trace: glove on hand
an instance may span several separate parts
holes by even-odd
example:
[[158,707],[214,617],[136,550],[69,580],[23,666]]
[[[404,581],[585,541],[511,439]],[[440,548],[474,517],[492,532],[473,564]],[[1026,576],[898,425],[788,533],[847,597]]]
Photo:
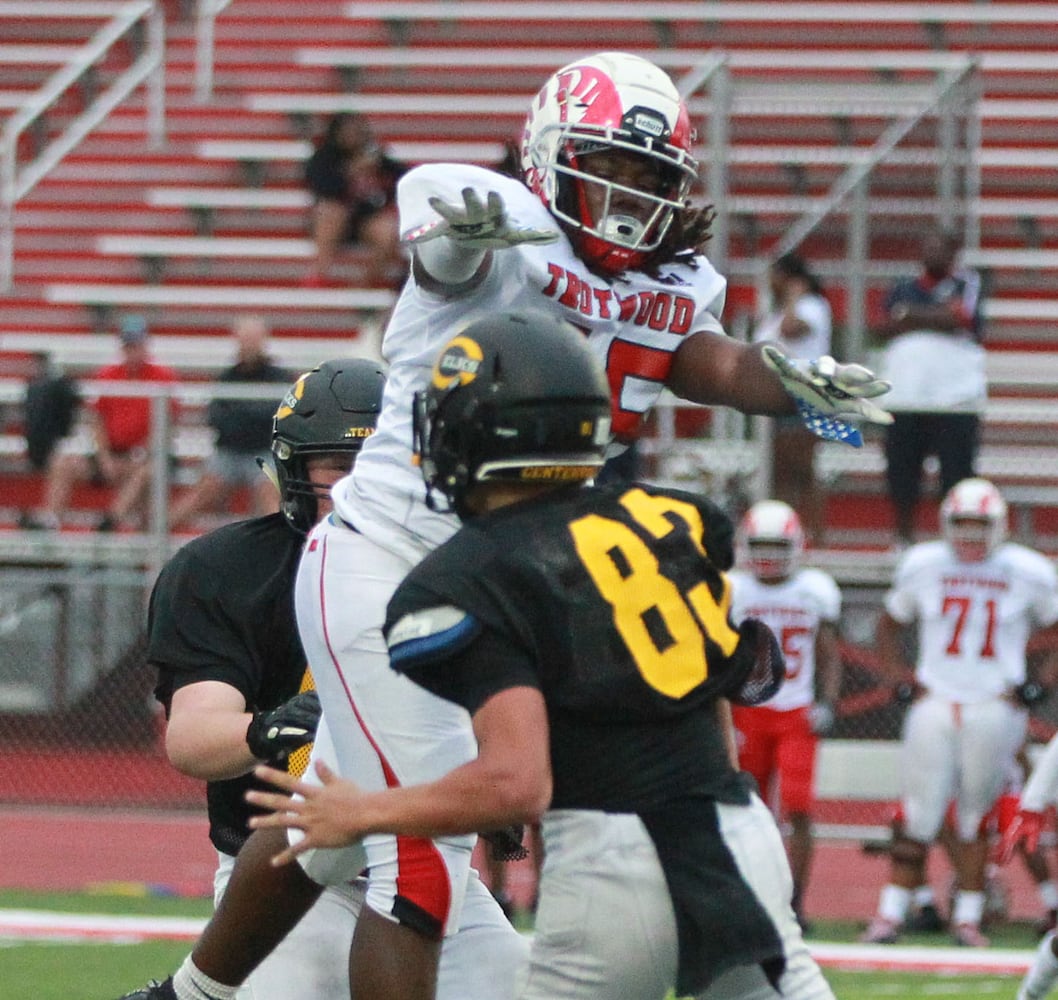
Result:
[[321,713],[319,698],[315,691],[308,691],[296,695],[281,705],[269,711],[255,713],[246,731],[246,741],[252,754],[261,761],[284,763],[291,752],[311,742],[314,737]]
[[510,226],[505,205],[499,193],[491,190],[487,194],[487,202],[483,204],[477,192],[469,186],[462,191],[463,205],[451,204],[436,196],[429,198],[429,205],[443,218],[412,230],[402,238],[405,243],[414,245],[423,243],[445,236],[471,250],[505,249],[525,243],[542,244],[552,243],[558,239],[558,232],[533,229],[520,229]]
[[1046,813],[1023,809],[1017,813],[1004,833],[993,854],[993,860],[1000,864],[1007,864],[1012,857],[1018,844],[1023,842],[1027,852],[1032,854],[1037,848],[1041,833],[1046,821]]
[[1044,687],[1035,681],[1025,681],[1014,688],[1013,693],[1018,702],[1026,707],[1033,707],[1046,700],[1048,693]]
[[815,702],[808,708],[808,716],[810,728],[814,734],[822,736],[828,735],[833,730],[836,719],[834,707],[828,702]]
[[860,433],[849,421],[865,421],[882,424],[894,422],[891,414],[872,403],[869,399],[888,392],[892,384],[876,377],[871,370],[856,364],[840,364],[828,355],[812,360],[790,358],[774,345],[767,344],[762,347],[762,355],[765,362],[779,377],[784,388],[796,401],[803,420],[808,428],[823,439],[845,441],[857,447],[863,445]]

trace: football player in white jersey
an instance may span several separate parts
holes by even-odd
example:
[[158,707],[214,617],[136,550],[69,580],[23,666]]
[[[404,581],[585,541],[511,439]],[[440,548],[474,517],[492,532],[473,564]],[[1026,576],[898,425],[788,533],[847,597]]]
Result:
[[[668,75],[645,59],[620,53],[600,53],[557,70],[531,102],[521,147],[524,182],[473,166],[435,163],[412,170],[399,182],[398,201],[401,229],[412,254],[411,277],[399,296],[382,344],[389,378],[378,428],[352,474],[334,488],[335,516],[308,540],[296,590],[299,627],[316,678],[338,773],[376,789],[432,780],[477,753],[466,714],[391,672],[381,631],[387,602],[399,581],[421,558],[456,531],[458,519],[427,504],[419,471],[412,464],[412,396],[426,387],[439,348],[471,322],[510,310],[540,310],[577,326],[606,367],[611,390],[614,455],[635,438],[646,415],[665,386],[684,398],[761,413],[801,413],[822,433],[840,438],[857,433],[843,419],[888,421],[889,417],[869,400],[889,388],[863,367],[832,362],[791,362],[775,349],[728,339],[720,322],[727,284],[701,253],[711,213],[687,204],[697,172],[687,111]],[[412,994],[427,983],[441,940],[457,930],[474,838],[429,841],[368,837],[346,869],[356,872],[366,863],[370,886],[351,955],[358,999]],[[463,364],[468,379],[480,361],[469,342]],[[547,358],[542,358],[538,377],[548,379]]]
[[777,694],[757,707],[733,707],[741,768],[753,775],[763,795],[791,825],[788,851],[794,882],[793,906],[799,921],[804,927],[803,900],[808,882],[813,847],[811,823],[817,739],[832,729],[841,682],[841,663],[838,648],[838,626],[841,610],[841,593],[834,579],[822,570],[802,566],[805,533],[796,510],[780,500],[764,500],[753,505],[741,520],[736,537],[737,568],[730,573],[732,588],[732,617],[736,622],[751,617],[764,621],[778,638],[786,661],[785,682]]
[[979,834],[981,821],[999,795],[1027,729],[1026,646],[1034,630],[1058,622],[1058,571],[1043,555],[1007,540],[1007,506],[994,484],[975,477],[956,484],[941,503],[942,538],[909,548],[899,562],[877,629],[877,652],[894,683],[910,671],[903,654],[904,629],[917,622],[918,656],[914,674],[917,695],[904,722],[903,830],[892,845],[890,882],[882,890],[877,914],[862,939],[880,943],[896,941],[908,911],[912,888],[920,883],[928,845],[936,838],[950,800],[955,800],[957,892],[951,922],[957,944],[984,947],[989,941],[981,934],[987,843]]
[[[1004,833],[998,852],[998,861],[1007,863],[1020,845],[1030,855],[1036,852],[1042,832],[1048,823],[1048,814],[1058,802],[1058,737],[1053,737],[1043,752],[1022,792],[1019,811]],[[1045,935],[1038,947],[1032,963],[1019,988],[1016,1000],[1044,1000],[1058,981],[1058,940],[1055,930],[1051,929]]]

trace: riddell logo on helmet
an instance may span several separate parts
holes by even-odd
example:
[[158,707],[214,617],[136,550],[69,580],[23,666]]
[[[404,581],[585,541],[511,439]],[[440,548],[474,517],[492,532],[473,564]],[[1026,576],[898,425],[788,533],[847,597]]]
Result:
[[660,138],[667,132],[667,126],[663,119],[655,113],[635,108],[626,118],[628,125],[632,131],[644,134],[653,138]]
[[447,346],[435,365],[432,380],[433,386],[438,389],[446,389],[457,379],[461,385],[466,385],[476,377],[483,358],[483,353],[479,344],[470,338],[461,336],[452,340]]

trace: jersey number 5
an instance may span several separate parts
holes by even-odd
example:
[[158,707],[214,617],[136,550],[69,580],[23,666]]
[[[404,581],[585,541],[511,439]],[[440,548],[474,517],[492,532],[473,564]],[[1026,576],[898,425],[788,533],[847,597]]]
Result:
[[[612,607],[614,623],[643,679],[668,697],[681,698],[707,679],[709,671],[703,632],[719,645],[726,656],[732,654],[739,635],[729,624],[730,586],[724,578],[722,598],[718,603],[705,583],[698,583],[686,593],[661,572],[657,558],[639,535],[624,523],[597,515],[587,515],[571,523],[570,528],[577,554],[605,601]],[[678,527],[668,515],[675,515],[701,553],[703,526],[699,510],[690,504],[632,489],[620,501],[636,523],[654,538],[661,539]]]

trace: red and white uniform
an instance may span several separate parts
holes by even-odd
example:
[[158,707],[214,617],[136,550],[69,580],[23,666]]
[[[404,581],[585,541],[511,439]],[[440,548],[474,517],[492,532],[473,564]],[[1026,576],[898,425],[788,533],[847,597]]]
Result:
[[975,836],[981,821],[1002,790],[1014,757],[1025,738],[1028,713],[1008,696],[1012,689],[1026,679],[1025,648],[1033,628],[1058,622],[1058,572],[1044,556],[1016,543],[1002,543],[981,562],[959,562],[946,541],[933,541],[909,548],[897,568],[893,585],[885,599],[886,611],[903,625],[918,621],[919,648],[915,677],[928,693],[910,707],[904,726],[904,808],[908,837],[925,842],[935,839],[950,799],[955,798],[959,836],[966,841]]
[[763,582],[744,570],[733,570],[729,575],[732,585],[732,614],[735,622],[751,616],[765,622],[777,637],[786,661],[786,678],[776,696],[759,706],[750,708],[734,706],[734,722],[739,734],[740,766],[753,775],[764,796],[768,797],[771,784],[778,779],[779,803],[784,812],[808,813],[814,800],[813,789],[817,737],[812,731],[808,712],[815,699],[816,638],[823,623],[837,624],[841,611],[841,593],[831,575],[815,568],[802,568],[780,582]]
[[[613,396],[613,432],[625,445],[639,434],[642,422],[662,391],[676,350],[693,332],[725,333],[720,321],[726,294],[726,282],[703,256],[696,258],[697,268],[681,264],[664,267],[660,279],[630,271],[612,283],[592,273],[575,254],[565,235],[547,245],[523,245],[494,252],[493,269],[483,285],[470,294],[444,300],[409,281],[399,297],[383,341],[383,353],[389,368],[382,413],[375,434],[366,442],[350,481],[334,491],[339,503],[347,498],[348,519],[364,531],[369,520],[386,533],[395,520],[394,510],[422,502],[424,488],[419,470],[411,464],[411,409],[413,392],[425,387],[439,349],[464,326],[505,309],[533,309],[549,311],[583,330],[595,352],[605,362]],[[438,219],[428,200],[431,195],[458,204],[464,187],[500,192],[513,227],[557,231],[557,223],[538,198],[517,180],[466,164],[433,164],[416,168],[402,178],[398,190],[401,232],[408,232]],[[433,548],[455,531],[455,518],[435,515],[412,528]]]
[[749,617],[758,618],[768,625],[778,639],[786,661],[785,680],[779,692],[760,706],[779,711],[808,707],[815,701],[815,639],[822,622],[837,623],[841,612],[841,593],[834,579],[822,570],[804,567],[779,583],[762,582],[744,570],[734,570],[729,575],[732,585],[732,615],[737,622]]
[[[703,257],[696,269],[683,264],[664,268],[660,280],[633,272],[609,283],[587,270],[564,235],[548,246],[524,245],[494,252],[491,272],[478,289],[447,300],[409,281],[398,298],[382,346],[389,373],[376,433],[366,440],[352,474],[334,486],[335,515],[314,529],[305,548],[296,588],[297,621],[325,712],[313,756],[326,756],[320,747],[333,748],[327,763],[363,787],[377,789],[432,780],[477,754],[466,713],[392,671],[381,630],[389,597],[408,570],[458,528],[456,516],[428,510],[421,473],[412,463],[412,398],[426,387],[439,350],[467,324],[501,310],[531,308],[551,312],[579,326],[607,366],[614,399],[614,428],[619,437],[632,441],[667,379],[674,353],[687,336],[700,330],[719,333],[726,283]],[[447,935],[443,955],[459,949],[485,991],[504,996],[503,973],[524,964],[524,940],[510,929],[499,910],[492,935],[482,921],[471,938],[461,925],[463,899],[480,884],[469,866],[473,837],[432,841],[376,836],[335,862],[334,852],[316,852],[305,867],[319,877],[352,877],[366,863],[370,873],[366,905],[396,920],[410,910]],[[397,195],[403,233],[437,220],[428,200],[432,195],[457,204],[465,187],[501,193],[513,226],[557,230],[557,224],[535,195],[517,181],[470,165],[442,164],[419,167],[402,178]],[[470,982],[464,995],[472,1000],[480,994]]]

